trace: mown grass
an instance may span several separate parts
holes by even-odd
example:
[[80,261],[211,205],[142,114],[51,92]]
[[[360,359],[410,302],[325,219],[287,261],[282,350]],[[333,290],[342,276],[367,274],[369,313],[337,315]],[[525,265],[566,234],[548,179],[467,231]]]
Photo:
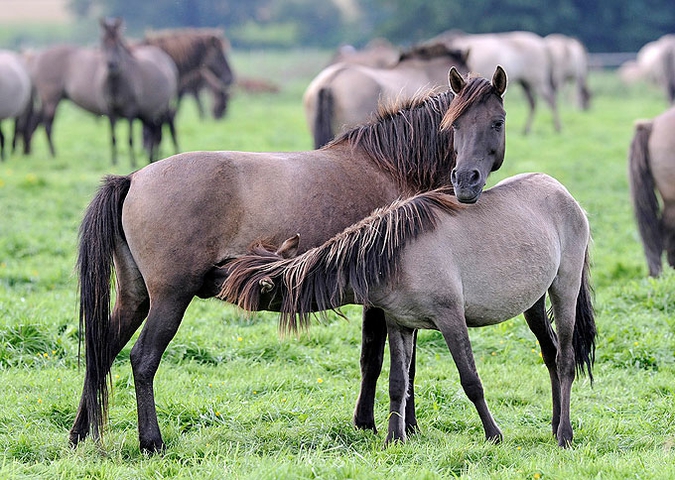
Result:
[[[599,334],[594,386],[582,377],[573,388],[572,418],[576,436],[573,448],[561,451],[550,433],[550,385],[536,342],[521,318],[470,333],[489,404],[506,437],[500,446],[485,443],[479,419],[458,383],[456,370],[441,336],[432,331],[420,334],[416,388],[421,433],[404,444],[382,449],[384,435],[353,430],[350,422],[359,382],[360,308],[345,307],[349,322],[333,315],[300,338],[278,338],[275,314],[246,315],[232,307],[212,300],[193,302],[174,341],[169,346],[156,379],[158,415],[168,449],[165,455],[148,457],[138,451],[135,400],[127,345],[113,367],[114,387],[109,428],[102,448],[88,442],[72,451],[66,441],[80,395],[83,372],[78,366],[76,277],[73,270],[81,214],[105,174],[131,171],[124,151],[117,166],[110,166],[107,123],[63,103],[54,127],[58,158],[49,158],[43,136],[38,133],[32,157],[13,156],[0,166],[0,441],[1,478],[89,478],[112,479],[165,478],[558,478],[666,478],[675,476],[674,380],[675,276],[670,270],[657,280],[646,278],[646,268],[631,211],[626,174],[626,158],[634,119],[654,116],[667,108],[661,94],[653,89],[623,88],[611,73],[594,73],[591,84],[596,94],[591,112],[581,113],[566,102],[561,107],[564,131],[554,135],[547,110],[540,107],[531,136],[519,134],[526,114],[516,84],[508,95],[507,159],[490,183],[522,171],[545,171],[563,182],[587,210],[594,235],[592,272]],[[306,52],[237,54],[232,61],[239,74],[270,79],[282,86],[282,93],[254,95],[237,92],[225,121],[199,120],[189,99],[178,120],[181,150],[298,150],[311,148],[300,101],[304,87],[328,56],[321,52]],[[377,394],[376,419],[380,431],[386,430],[387,405],[386,366]]]

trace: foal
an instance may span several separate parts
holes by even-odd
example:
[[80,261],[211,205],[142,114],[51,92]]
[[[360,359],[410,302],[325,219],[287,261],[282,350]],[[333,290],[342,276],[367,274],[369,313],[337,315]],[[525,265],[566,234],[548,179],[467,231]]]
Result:
[[[589,224],[582,209],[561,183],[543,174],[523,174],[506,180],[484,192],[480,203],[461,207],[452,196],[438,190],[394,202],[317,247],[295,258],[285,259],[258,246],[252,252],[223,266],[230,273],[219,296],[248,310],[272,309],[281,311],[281,329],[292,330],[308,326],[311,313],[355,302],[384,310],[391,353],[389,426],[386,443],[406,440],[406,403],[415,329],[439,329],[455,361],[465,393],[476,407],[488,441],[500,442],[503,436],[488,408],[472,354],[467,328],[497,324],[522,313],[539,342],[552,384],[552,428],[560,446],[569,446],[573,437],[570,415],[570,397],[575,371],[586,371],[592,380],[596,330],[588,280]],[[545,308],[545,296],[548,291],[558,334],[552,330]]]

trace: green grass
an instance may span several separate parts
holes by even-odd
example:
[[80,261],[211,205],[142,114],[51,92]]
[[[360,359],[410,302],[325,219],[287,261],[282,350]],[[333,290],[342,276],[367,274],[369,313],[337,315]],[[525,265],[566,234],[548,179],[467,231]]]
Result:
[[[592,253],[599,342],[593,387],[584,377],[575,383],[571,405],[575,439],[572,449],[560,450],[550,432],[550,385],[534,338],[521,318],[471,332],[476,361],[493,414],[504,431],[505,441],[499,445],[485,443],[478,416],[459,385],[456,369],[439,333],[425,331],[420,334],[416,387],[418,416],[422,432],[405,444],[383,449],[388,403],[385,368],[375,401],[379,435],[354,430],[350,423],[359,382],[360,308],[345,307],[349,322],[334,315],[299,338],[278,338],[275,314],[247,315],[215,300],[193,302],[174,341],[169,345],[155,382],[159,421],[169,450],[162,456],[145,456],[138,449],[135,399],[127,346],[116,361],[109,430],[101,448],[88,441],[73,451],[66,442],[82,387],[83,372],[78,366],[76,278],[74,268],[78,226],[86,206],[104,174],[130,172],[127,154],[122,148],[119,165],[111,167],[107,123],[63,103],[54,127],[58,158],[49,158],[42,131],[37,134],[32,157],[12,156],[0,166],[0,453],[0,478],[98,478],[102,479],[215,478],[509,478],[666,478],[675,476],[675,428],[673,402],[675,391],[675,273],[669,270],[659,280],[649,279],[631,210],[626,173],[627,151],[635,119],[654,116],[667,108],[661,93],[651,89],[625,88],[609,73],[594,73],[591,84],[596,94],[591,112],[578,112],[567,101],[561,108],[564,132],[554,134],[548,111],[541,105],[530,137],[519,134],[526,115],[518,85],[511,85],[506,104],[508,114],[507,159],[490,183],[522,171],[545,171],[563,182],[588,212],[594,237]],[[240,75],[270,79],[283,87],[280,94],[249,95],[237,91],[225,121],[199,120],[189,99],[177,122],[182,150],[296,150],[312,148],[301,106],[303,88],[329,57],[319,51],[236,54],[232,64]],[[125,138],[126,125],[118,133]]]

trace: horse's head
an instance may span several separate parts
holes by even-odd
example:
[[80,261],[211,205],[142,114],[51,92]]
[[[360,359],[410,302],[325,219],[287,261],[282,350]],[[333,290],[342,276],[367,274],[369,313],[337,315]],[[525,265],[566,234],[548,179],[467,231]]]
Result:
[[211,35],[206,43],[207,48],[202,61],[202,65],[208,72],[205,79],[211,90],[214,98],[214,102],[212,111],[214,118],[219,119],[223,117],[226,112],[230,86],[234,83],[234,75],[225,54],[227,47],[227,41],[220,35]]
[[128,50],[123,41],[122,34],[124,23],[121,18],[103,18],[99,21],[101,28],[101,50],[104,56],[109,73],[114,74],[119,73],[124,55]]
[[455,67],[451,68],[449,74],[449,85],[455,96],[441,124],[441,128],[452,128],[454,137],[454,146],[456,154],[456,165],[451,174],[451,180],[458,200],[463,203],[473,203],[478,200],[490,172],[501,168],[505,153],[505,111],[503,105],[503,98],[507,85],[507,76],[502,66],[497,66],[491,81],[480,77],[465,79]]

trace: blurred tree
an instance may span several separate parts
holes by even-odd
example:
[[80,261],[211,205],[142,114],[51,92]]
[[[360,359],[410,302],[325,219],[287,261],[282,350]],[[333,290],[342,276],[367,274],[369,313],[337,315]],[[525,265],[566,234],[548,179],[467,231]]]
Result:
[[220,26],[225,28],[232,43],[241,46],[275,45],[280,46],[305,45],[332,47],[342,43],[361,45],[375,37],[384,37],[397,44],[408,44],[430,38],[446,30],[457,29],[470,33],[477,33],[516,30],[528,30],[544,35],[555,32],[578,36],[591,51],[635,51],[648,42],[666,33],[675,33],[675,11],[672,0],[476,0],[469,2],[463,0],[172,0],[70,0],[72,10],[81,17],[111,15],[124,17],[130,30],[138,34],[147,28],[161,28],[185,26],[205,27]]

